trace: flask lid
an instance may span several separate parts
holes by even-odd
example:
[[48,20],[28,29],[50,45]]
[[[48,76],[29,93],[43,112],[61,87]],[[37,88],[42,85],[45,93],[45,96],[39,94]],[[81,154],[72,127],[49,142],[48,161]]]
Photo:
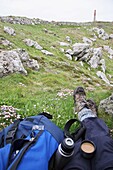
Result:
[[74,141],[70,138],[65,138],[62,143],[61,146],[62,144],[62,150],[63,148],[64,152],[71,153],[73,151],[74,147]]

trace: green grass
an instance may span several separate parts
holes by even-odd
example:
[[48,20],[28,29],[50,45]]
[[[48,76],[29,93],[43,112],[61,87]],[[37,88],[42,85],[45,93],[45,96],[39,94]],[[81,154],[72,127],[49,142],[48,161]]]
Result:
[[[62,98],[57,95],[59,91],[66,89],[72,91],[78,86],[83,86],[86,90],[87,94],[87,98],[93,98],[97,104],[103,99],[111,95],[112,91],[112,87],[107,87],[105,83],[95,75],[98,69],[89,69],[89,65],[85,62],[83,68],[78,61],[71,61],[67,59],[64,53],[60,52],[60,48],[59,42],[64,41],[66,42],[66,36],[70,36],[73,44],[77,42],[82,42],[82,38],[85,36],[88,37],[92,37],[92,33],[87,30],[95,26],[93,23],[91,25],[83,26],[62,26],[50,24],[28,25],[21,25],[5,23],[0,22],[0,36],[7,39],[13,43],[11,49],[22,48],[26,50],[29,53],[30,57],[35,59],[38,61],[40,68],[38,72],[28,69],[27,70],[29,75],[25,76],[20,74],[15,74],[9,75],[0,79],[0,105],[11,105],[16,108],[21,109],[17,112],[23,117],[34,115],[44,111],[48,112],[53,115],[53,121],[63,129],[65,122],[71,118],[75,118],[74,111],[73,96],[68,95]],[[33,47],[27,47],[23,41],[25,38],[29,38],[33,40],[38,42],[43,48],[53,53],[55,56],[46,56],[41,52]],[[107,56],[104,51],[103,56],[106,62],[107,69],[106,70],[106,75],[113,75],[113,71],[112,62]],[[99,113],[99,117],[103,118],[111,129],[113,127],[111,116],[104,113]],[[93,47],[98,47],[104,45],[109,45],[113,47],[113,40],[105,41],[98,39],[96,43],[94,43]],[[15,29],[16,33],[16,36],[11,36],[3,32],[3,26],[9,26]],[[112,23],[95,23],[97,27],[97,25],[103,27],[110,35],[112,32]],[[0,45],[0,49],[9,50],[9,48],[2,45]],[[48,34],[44,32],[45,27],[48,31]],[[64,47],[64,49],[68,49],[68,47]],[[87,90],[91,88],[94,90]],[[52,45],[55,48],[51,48]],[[110,79],[113,81],[113,78]]]

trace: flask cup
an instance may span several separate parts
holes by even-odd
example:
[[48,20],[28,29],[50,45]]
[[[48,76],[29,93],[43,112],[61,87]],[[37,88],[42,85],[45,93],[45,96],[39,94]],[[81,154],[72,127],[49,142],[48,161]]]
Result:
[[90,159],[94,156],[96,149],[96,145],[90,140],[86,140],[82,141],[80,148],[82,156],[85,158]]
[[58,150],[56,151],[55,160],[55,170],[62,170],[67,163],[69,162],[72,157],[74,153],[74,141],[70,138],[65,138],[62,143],[58,146]]

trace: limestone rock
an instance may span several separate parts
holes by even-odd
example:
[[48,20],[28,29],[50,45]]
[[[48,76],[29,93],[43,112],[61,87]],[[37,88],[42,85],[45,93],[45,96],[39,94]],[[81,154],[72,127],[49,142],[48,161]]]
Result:
[[10,27],[5,27],[4,25],[4,32],[8,33],[10,35],[15,36],[16,34],[15,35],[15,30],[14,29]]
[[109,55],[110,53],[109,58],[112,59],[113,57],[113,49],[111,47],[107,46],[103,45],[105,46],[103,46],[104,50],[108,52]]
[[110,34],[109,37],[111,39],[113,39],[113,34]]
[[31,59],[30,58],[28,54],[25,50],[21,49],[15,49],[17,50],[5,51],[1,51],[0,54],[0,77],[2,77],[15,72],[20,73],[27,75],[27,71],[25,70],[24,66],[28,67],[37,71],[39,68],[39,66],[37,60]]
[[34,70],[38,71],[39,70],[39,66],[37,60],[31,59],[27,60],[27,61],[23,63],[23,65]]
[[67,49],[69,50],[66,50],[66,54],[73,55],[73,51],[71,49]]
[[72,46],[73,50],[73,56],[76,56],[78,61],[80,59],[86,54],[87,54],[88,50],[90,45],[86,43],[76,43]]
[[110,85],[110,83],[106,76],[103,72],[99,71],[97,71],[97,76],[103,80],[106,84]]
[[59,42],[60,46],[69,46],[69,43],[63,42]]
[[100,60],[101,67],[103,72],[105,73],[106,69],[105,60],[103,59]]
[[37,42],[30,39],[25,39],[24,41],[26,44],[27,45],[31,47],[33,47],[33,45],[36,49],[41,50],[43,49]]
[[99,105],[99,109],[101,109],[105,111],[105,113],[107,113],[113,115],[113,93],[112,95],[105,99],[101,101]]
[[66,36],[66,40],[70,43],[72,43],[72,42],[69,36]]
[[72,56],[68,54],[65,54],[66,57],[70,60],[72,60]]
[[50,56],[54,56],[52,55],[54,54],[46,50],[41,50],[43,54]]
[[98,34],[98,37],[104,40],[108,40],[109,39],[109,35],[103,30],[105,29],[94,27],[93,30],[95,32]]
[[1,44],[5,46],[9,46],[13,45],[11,42],[4,38],[0,38],[0,44]]
[[83,37],[83,41],[84,43],[88,43],[88,44],[92,45],[92,40],[86,37]]
[[93,52],[93,55],[89,61],[90,66],[93,68],[98,68],[99,63],[100,65],[100,60],[102,56],[102,48],[94,48],[92,52]]
[[7,75],[11,73],[17,72],[27,75],[27,71],[25,70],[21,61],[17,52],[15,51],[3,51],[1,52],[0,53],[0,77],[2,77]]

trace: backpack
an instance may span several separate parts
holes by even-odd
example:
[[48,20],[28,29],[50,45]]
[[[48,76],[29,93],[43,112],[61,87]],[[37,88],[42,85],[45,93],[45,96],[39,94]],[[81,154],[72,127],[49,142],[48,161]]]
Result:
[[51,118],[51,116],[46,113],[43,113],[36,116],[32,116],[24,119],[22,120],[17,120],[12,124],[7,127],[0,132],[0,170],[36,170],[34,169],[41,170],[48,170],[49,162],[49,161],[54,153],[57,149],[59,144],[61,143],[64,138],[64,134],[62,130],[51,121],[47,118]]
[[[34,116],[28,117],[24,119],[19,119],[14,122],[14,123],[3,129],[0,133],[0,170],[35,170],[35,169],[40,170],[60,170],[55,168],[55,158],[57,149],[59,145],[63,140],[65,137],[69,137],[73,139],[75,143],[84,133],[85,132],[85,128],[82,123],[76,119],[71,119],[66,123],[64,127],[64,131],[63,131],[51,121],[49,120],[53,117],[52,116],[44,112],[36,116]],[[70,128],[75,122],[79,122],[80,126],[72,133],[70,132]],[[66,163],[67,165],[67,159],[66,161],[65,165]]]

